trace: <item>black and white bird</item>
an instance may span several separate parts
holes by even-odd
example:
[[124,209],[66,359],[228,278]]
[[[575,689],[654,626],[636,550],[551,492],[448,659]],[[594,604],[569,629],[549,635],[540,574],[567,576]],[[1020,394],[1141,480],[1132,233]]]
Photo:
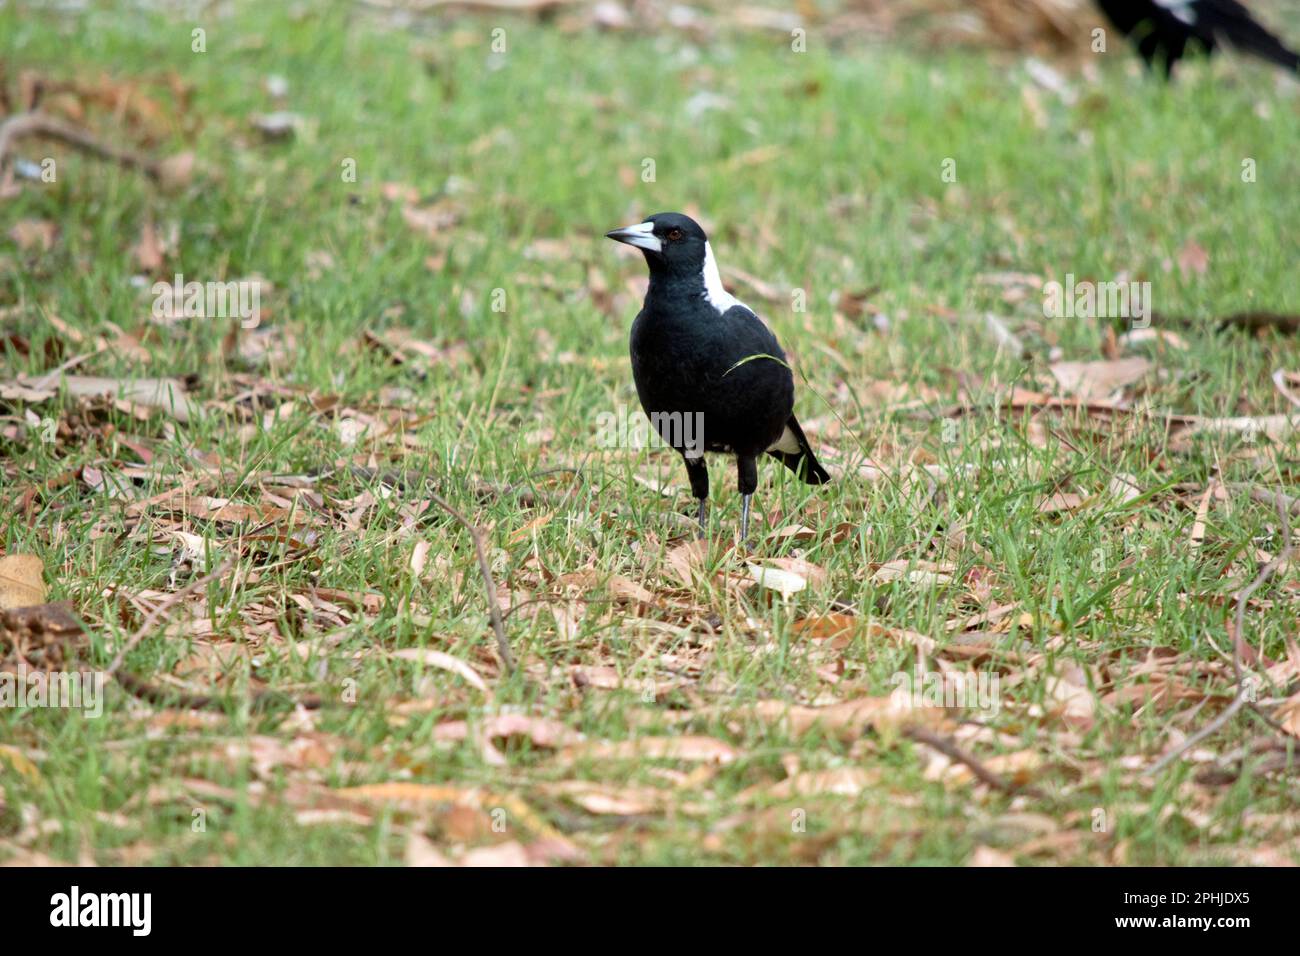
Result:
[[1224,44],[1259,57],[1293,72],[1300,73],[1300,57],[1257,21],[1243,5],[1235,0],[1097,0],[1097,4],[1116,27],[1135,44],[1139,53],[1152,69],[1162,68],[1167,76],[1171,76],[1176,63],[1187,54],[1198,52],[1210,54]]
[[649,269],[649,284],[643,307],[633,323],[630,338],[631,365],[639,400],[661,438],[682,454],[698,509],[701,534],[707,527],[708,473],[703,453],[717,452],[735,455],[742,498],[741,541],[747,540],[751,501],[757,485],[757,459],[767,452],[809,484],[820,485],[831,478],[818,462],[794,414],[794,378],[775,335],[759,317],[725,290],[706,232],[692,219],[679,213],[659,213],[641,223],[610,231],[607,237],[641,249]]

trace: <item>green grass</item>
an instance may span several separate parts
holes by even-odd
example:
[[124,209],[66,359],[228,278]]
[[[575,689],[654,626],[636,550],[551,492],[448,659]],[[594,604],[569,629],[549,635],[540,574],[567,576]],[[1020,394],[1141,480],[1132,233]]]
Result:
[[[1117,50],[1072,106],[1034,85],[1015,61],[891,48],[790,50],[782,36],[727,37],[697,47],[681,36],[565,35],[526,20],[427,20],[396,30],[346,3],[295,16],[279,5],[238,4],[231,16],[197,24],[96,4],[78,15],[0,7],[0,65],[60,79],[133,81],[161,106],[152,154],[197,153],[200,172],[183,190],[162,193],[139,175],[57,149],[59,179],[0,203],[0,233],[22,219],[53,220],[60,234],[48,253],[0,240],[0,327],[31,345],[4,351],[5,376],[41,373],[123,330],[146,331],[147,363],[118,346],[94,354],[77,371],[105,376],[192,375],[209,414],[185,426],[63,397],[30,409],[71,429],[51,444],[19,425],[25,405],[0,401],[4,497],[88,465],[145,498],[195,478],[195,493],[256,504],[287,475],[342,467],[313,484],[324,500],[300,504],[315,540],[177,514],[138,515],[78,477],[39,496],[29,519],[8,505],[3,549],[41,555],[53,593],[85,618],[101,668],[142,618],[130,595],[180,588],[192,574],[152,532],[181,527],[241,570],[206,589],[206,618],[149,636],[127,662],[155,679],[183,663],[190,689],[216,683],[228,699],[213,722],[166,726],[114,687],[98,721],[54,711],[0,710],[0,738],[36,760],[37,780],[0,761],[0,855],[161,863],[401,863],[413,828],[444,848],[502,839],[491,831],[464,837],[444,806],[308,825],[294,816],[338,787],[402,779],[515,795],[592,861],[635,863],[964,863],[983,845],[1025,862],[1242,863],[1268,848],[1296,857],[1295,833],[1272,828],[1295,803],[1294,771],[1258,772],[1250,759],[1231,784],[1198,783],[1191,763],[1143,777],[1171,736],[1200,728],[1233,692],[1231,668],[1186,676],[1188,687],[1224,696],[1203,709],[1099,704],[1092,728],[1070,731],[1044,709],[1054,674],[1073,663],[1120,688],[1152,648],[1170,648],[1186,662],[1221,662],[1234,594],[1282,544],[1275,513],[1236,494],[1210,509],[1203,546],[1188,547],[1197,501],[1212,476],[1284,490],[1294,484],[1295,441],[1170,440],[1162,417],[972,412],[949,426],[899,406],[912,400],[937,413],[970,392],[1049,383],[1046,358],[1100,359],[1107,322],[1043,319],[1038,289],[1014,305],[981,275],[1012,271],[1052,278],[1143,278],[1188,348],[1158,347],[1136,403],[1179,414],[1229,416],[1285,411],[1268,375],[1300,364],[1293,339],[1215,332],[1213,318],[1250,310],[1300,313],[1296,228],[1300,215],[1300,97],[1265,69],[1238,62],[1188,70],[1176,87],[1149,81]],[[755,541],[755,557],[796,554],[826,570],[825,580],[785,602],[704,580],[683,588],[663,557],[685,539],[686,476],[669,452],[594,448],[599,415],[636,404],[625,349],[644,268],[602,233],[669,208],[701,214],[721,262],[769,282],[780,298],[736,284],[783,341],[801,379],[797,412],[841,480],[814,491],[762,465],[758,526],[809,525],[811,541]],[[854,740],[746,716],[750,701],[818,702],[889,693],[891,674],[915,668],[916,650],[860,626],[844,649],[811,648],[793,622],[834,608],[947,643],[946,621],[976,613],[975,578],[992,604],[1018,607],[987,642],[1030,649],[1033,664],[1003,671],[1004,707],[972,752],[1035,752],[1034,795],[1008,797],[926,777],[929,750],[885,732]],[[728,740],[740,758],[706,776],[666,779],[661,762],[562,761],[546,749],[511,743],[500,766],[473,744],[434,742],[438,723],[504,711],[551,716],[594,741],[690,733]],[[131,250],[147,220],[178,239],[160,275],[214,281],[259,275],[274,283],[262,328],[285,352],[263,364],[223,351],[229,320],[152,327]],[[376,484],[347,471],[347,463],[417,471],[487,530],[496,581],[547,601],[511,612],[506,627],[522,672],[499,676],[470,538],[414,487],[380,500],[354,528],[336,516]],[[745,788],[781,781],[791,759],[804,770],[864,767],[873,777],[861,795],[743,801]],[[689,811],[587,814],[549,785],[577,779],[665,792]],[[1280,574],[1248,614],[1250,641],[1277,661],[1296,631],[1292,581]],[[739,510],[732,470],[717,462],[710,569],[745,574],[730,545]],[[280,74],[307,126],[291,143],[263,143],[247,117],[277,108],[261,85]],[[1097,496],[1117,473],[1132,476],[1144,497],[1047,516],[1038,505],[1057,489]],[[952,587],[872,582],[878,564],[908,557],[954,564]],[[334,621],[291,600],[315,587],[383,596],[383,607]],[[430,238],[410,228],[384,184],[403,184],[458,219]],[[565,574],[626,576],[657,594],[653,608],[609,604],[599,583],[565,590]],[[486,695],[449,673],[389,656],[411,646],[448,651],[490,678]],[[248,709],[247,683],[329,698],[307,729],[283,703]],[[391,415],[411,439],[342,442],[335,422],[361,411]],[[441,357],[398,365],[362,337],[398,329],[443,348]],[[628,681],[655,680],[660,696],[576,686],[572,666],[610,665]],[[1223,755],[1272,733],[1246,713],[1201,746]],[[1037,356],[1026,362],[999,352],[977,317],[1000,313]],[[476,493],[474,481],[536,487],[543,501]],[[953,476],[933,493],[909,465],[948,465]],[[1203,275],[1177,266],[1189,240],[1209,252]],[[732,106],[692,118],[687,107],[703,91]],[[508,834],[528,842],[542,830],[510,810]],[[123,476],[142,448],[153,456],[151,478]],[[632,477],[655,472],[679,491],[663,497]],[[228,658],[198,678],[194,660],[215,647]],[[409,567],[417,540],[432,546],[423,577]],[[576,593],[570,628],[549,607]],[[1054,833],[1027,832],[1027,813],[1048,817]],[[207,53],[190,52],[192,27],[207,29]],[[503,25],[508,51],[490,53],[491,28]],[[327,758],[304,762],[296,749],[314,740]],[[169,73],[191,89],[187,105],[168,90]],[[807,832],[791,832],[791,808],[807,811]],[[890,478],[858,477],[868,457]],[[1241,181],[1245,158],[1257,161],[1258,182]],[[101,110],[91,125],[123,134]],[[52,316],[86,337],[69,342]]]

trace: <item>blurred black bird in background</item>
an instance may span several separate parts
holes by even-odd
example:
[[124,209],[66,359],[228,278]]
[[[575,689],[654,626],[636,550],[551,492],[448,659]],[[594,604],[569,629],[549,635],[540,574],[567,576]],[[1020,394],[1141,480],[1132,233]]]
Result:
[[1291,50],[1257,21],[1243,5],[1235,0],[1097,0],[1097,4],[1116,27],[1131,40],[1150,68],[1163,69],[1167,77],[1171,76],[1176,63],[1186,55],[1196,53],[1212,54],[1222,44],[1250,53],[1293,72],[1300,73],[1300,55]]
[[703,533],[707,526],[708,473],[703,453],[716,451],[736,456],[742,502],[741,541],[747,540],[751,500],[757,484],[757,458],[765,452],[778,459],[808,484],[819,485],[831,479],[817,460],[793,412],[794,378],[776,337],[757,315],[725,291],[706,233],[693,219],[679,213],[660,213],[641,223],[608,232],[607,237],[642,250],[651,277],[643,307],[632,325],[630,343],[632,371],[641,405],[661,438],[683,456]]

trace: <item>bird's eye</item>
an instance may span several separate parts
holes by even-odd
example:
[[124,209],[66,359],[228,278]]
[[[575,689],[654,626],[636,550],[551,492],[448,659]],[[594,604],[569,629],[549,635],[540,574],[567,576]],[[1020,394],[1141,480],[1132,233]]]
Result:
[[678,228],[673,228],[668,232],[667,237],[670,241],[679,241],[683,236],[682,230]]

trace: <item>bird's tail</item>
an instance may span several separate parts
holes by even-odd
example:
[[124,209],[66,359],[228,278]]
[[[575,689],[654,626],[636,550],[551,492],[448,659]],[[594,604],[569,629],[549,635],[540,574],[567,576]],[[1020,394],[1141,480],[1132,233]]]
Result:
[[772,448],[768,449],[768,454],[776,458],[808,484],[819,485],[829,482],[831,477],[817,460],[808,441],[795,417],[791,415],[779,440]]
[[1300,73],[1300,55],[1286,46],[1281,40],[1253,18],[1245,8],[1237,4],[1225,4],[1222,11],[1218,14],[1221,19],[1216,25],[1223,38],[1240,50],[1248,52],[1293,72]]

